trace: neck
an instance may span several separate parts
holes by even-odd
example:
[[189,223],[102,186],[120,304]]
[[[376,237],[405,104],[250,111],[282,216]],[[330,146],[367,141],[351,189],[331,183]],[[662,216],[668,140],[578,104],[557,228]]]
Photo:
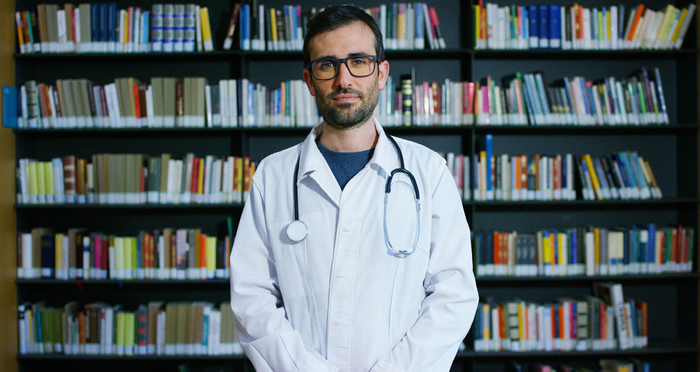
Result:
[[356,152],[368,150],[375,147],[378,139],[378,134],[375,125],[374,118],[370,117],[366,122],[352,128],[343,130],[335,129],[323,121],[323,131],[319,140],[323,146],[334,152]]

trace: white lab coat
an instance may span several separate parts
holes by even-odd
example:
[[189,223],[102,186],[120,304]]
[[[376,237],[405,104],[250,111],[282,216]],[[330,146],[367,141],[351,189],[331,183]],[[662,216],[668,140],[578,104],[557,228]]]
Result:
[[[443,159],[435,152],[421,145],[397,138],[405,160],[405,167],[414,174],[419,188],[421,205],[421,228],[417,251],[403,259],[391,254],[384,243],[384,191],[387,175],[399,165],[398,156],[378,122],[379,137],[373,156],[367,165],[341,190],[315,141],[323,126],[314,128],[303,143],[272,155],[261,161],[254,175],[249,197],[243,211],[230,256],[232,305],[241,344],[257,371],[344,371],[351,372],[448,371],[460,344],[470,328],[479,302],[473,271],[469,228],[455,183]],[[391,192],[389,227],[392,243],[409,249],[414,237],[416,218],[411,188],[397,181]],[[300,218],[310,229],[304,242],[294,244],[288,239],[285,228],[294,220],[293,173],[300,153],[298,188]]]

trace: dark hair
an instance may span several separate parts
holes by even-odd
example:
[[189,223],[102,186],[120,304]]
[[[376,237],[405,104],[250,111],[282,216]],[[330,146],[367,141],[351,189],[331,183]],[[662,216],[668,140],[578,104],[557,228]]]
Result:
[[378,61],[384,61],[385,57],[382,34],[377,24],[372,17],[360,8],[350,5],[343,5],[339,6],[330,6],[309,20],[307,24],[307,33],[304,40],[303,51],[303,58],[304,66],[308,67],[310,60],[310,40],[316,35],[342,27],[358,21],[362,22],[368,26],[374,34],[375,38],[375,49]]

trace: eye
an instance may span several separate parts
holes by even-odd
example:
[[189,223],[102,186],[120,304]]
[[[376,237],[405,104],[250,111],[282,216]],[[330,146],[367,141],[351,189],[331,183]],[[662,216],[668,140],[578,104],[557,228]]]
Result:
[[367,63],[364,58],[357,58],[352,60],[351,63],[356,66],[360,66],[365,64]]
[[319,68],[323,70],[333,69],[336,63],[332,60],[326,60],[324,61],[319,62],[318,67]]

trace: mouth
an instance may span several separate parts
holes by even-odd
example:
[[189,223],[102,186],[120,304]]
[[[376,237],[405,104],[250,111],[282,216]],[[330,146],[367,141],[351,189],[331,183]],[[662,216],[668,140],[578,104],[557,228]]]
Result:
[[350,103],[359,100],[359,96],[353,95],[339,95],[335,97],[332,99],[336,102],[341,103]]

